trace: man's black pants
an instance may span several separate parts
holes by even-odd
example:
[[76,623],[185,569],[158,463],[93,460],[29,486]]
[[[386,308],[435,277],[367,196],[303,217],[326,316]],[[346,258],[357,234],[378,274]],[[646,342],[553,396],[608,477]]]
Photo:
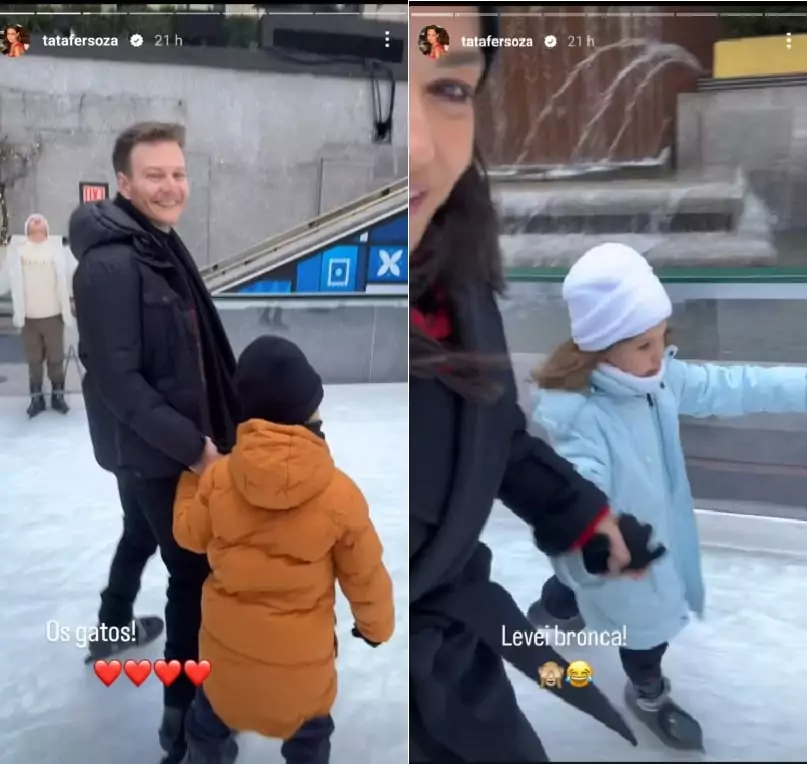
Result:
[[[140,589],[142,573],[150,557],[159,549],[168,574],[167,600],[165,615],[166,629],[165,660],[198,660],[198,636],[201,619],[201,588],[210,571],[206,556],[194,554],[178,546],[173,537],[173,504],[179,477],[145,480],[127,476],[117,478],[123,514],[123,532],[112,560],[108,586],[101,594],[100,623],[119,626],[126,625],[132,621],[134,601]],[[188,707],[194,698],[195,688],[183,673],[164,693],[165,706]]]

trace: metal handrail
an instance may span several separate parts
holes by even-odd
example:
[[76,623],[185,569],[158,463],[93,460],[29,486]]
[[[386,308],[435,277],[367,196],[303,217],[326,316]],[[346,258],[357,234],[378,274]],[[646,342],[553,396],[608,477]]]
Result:
[[206,278],[211,275],[241,264],[246,260],[257,256],[282,244],[289,243],[297,239],[340,219],[354,215],[363,208],[372,206],[387,197],[400,194],[408,189],[408,179],[404,178],[398,180],[391,184],[309,220],[264,241],[233,256],[200,268],[201,275]]
[[240,284],[262,271],[285,264],[309,252],[322,248],[364,229],[378,221],[408,209],[408,184],[405,179],[383,189],[308,222],[279,236],[272,238],[217,267],[210,266],[201,271],[209,290],[213,294]]

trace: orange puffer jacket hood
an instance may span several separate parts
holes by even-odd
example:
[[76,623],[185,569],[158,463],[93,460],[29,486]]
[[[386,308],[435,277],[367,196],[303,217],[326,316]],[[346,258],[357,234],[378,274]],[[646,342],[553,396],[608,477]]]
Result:
[[211,673],[205,683],[205,692],[217,714],[230,728],[286,739],[306,720],[329,713],[336,695],[335,584],[337,579],[351,606],[358,629],[371,642],[385,642],[392,636],[394,621],[391,581],[382,561],[382,547],[369,516],[369,508],[359,488],[335,466],[326,441],[304,427],[276,425],[259,419],[240,424],[233,453],[213,464],[200,479],[188,472],[180,480],[174,510],[174,537],[184,549],[207,554],[212,571],[203,589],[200,658],[211,662]]

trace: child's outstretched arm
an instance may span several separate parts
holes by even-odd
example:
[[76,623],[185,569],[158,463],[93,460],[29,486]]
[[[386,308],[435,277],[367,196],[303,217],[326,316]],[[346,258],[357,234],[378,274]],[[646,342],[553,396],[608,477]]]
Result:
[[180,478],[174,502],[173,533],[177,544],[187,550],[200,554],[205,553],[212,538],[212,528],[209,504],[209,500],[213,485],[212,478],[213,466],[200,477],[191,472],[184,472]]
[[358,630],[365,639],[372,643],[383,643],[390,639],[394,630],[394,609],[391,580],[382,560],[383,548],[370,518],[368,505],[361,491],[349,479],[345,478],[348,489],[342,496],[342,502],[338,509],[337,521],[340,527],[340,536],[334,548],[336,574],[341,588],[350,605]]
[[718,416],[729,417],[757,413],[770,413],[807,412],[807,369],[786,366],[766,367],[747,365],[722,366],[714,364],[696,364],[674,360],[669,361],[665,381],[677,398],[680,414],[696,417]]

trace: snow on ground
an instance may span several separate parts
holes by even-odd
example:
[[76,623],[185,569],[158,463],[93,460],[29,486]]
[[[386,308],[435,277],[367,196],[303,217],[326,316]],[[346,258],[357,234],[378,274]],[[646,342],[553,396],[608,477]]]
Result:
[[[0,397],[0,608],[6,625],[0,633],[3,667],[0,677],[0,760],[4,764],[110,764],[157,764],[161,754],[156,735],[161,713],[162,687],[153,676],[137,689],[124,677],[107,689],[83,663],[84,652],[71,643],[49,643],[45,627],[52,619],[71,629],[93,625],[111,557],[122,527],[115,481],[94,463],[81,398],[71,397],[72,412],[65,418],[49,411],[29,423],[24,414],[27,400]],[[407,529],[408,393],[406,384],[327,387],[323,408],[324,430],[340,467],[353,477],[366,494],[384,547],[386,563],[396,585],[397,633],[389,644],[373,650],[349,635],[352,619],[344,599],[338,599],[340,693],[334,712],[333,764],[364,762],[404,762],[408,757],[408,533]],[[166,571],[157,556],[147,568],[137,609],[140,614],[163,612]],[[238,764],[280,761],[279,743],[244,734]],[[161,642],[131,654],[152,660],[161,656]]]

